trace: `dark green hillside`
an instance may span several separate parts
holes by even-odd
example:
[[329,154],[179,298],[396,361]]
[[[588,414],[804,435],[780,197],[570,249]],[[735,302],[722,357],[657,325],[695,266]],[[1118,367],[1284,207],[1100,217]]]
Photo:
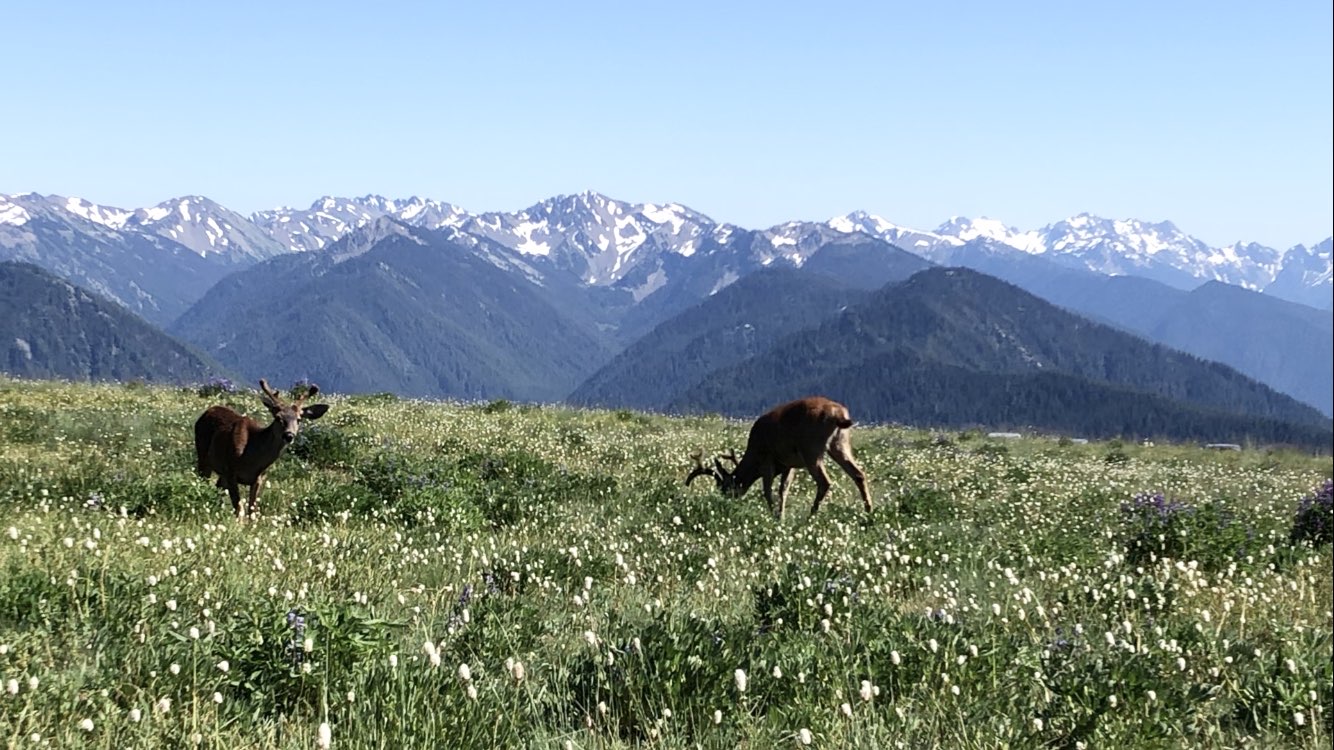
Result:
[[32,264],[0,261],[0,370],[19,377],[85,380],[140,380],[171,383],[200,382],[222,372],[222,367],[117,304],[74,285]]
[[374,237],[356,236],[320,255],[279,257],[226,279],[177,322],[175,330],[252,379],[263,376],[280,383],[308,377],[331,389],[347,392],[391,391],[407,396],[557,400],[608,358],[609,352],[583,321],[566,315],[547,301],[546,292],[514,272],[502,270],[470,249],[456,245],[445,234],[397,226],[381,228]]
[[1334,412],[1334,320],[1328,312],[1213,280],[1187,292],[1152,280],[1126,276],[1111,277],[1074,269],[1067,269],[1040,258],[975,254],[955,254],[962,264],[1009,281],[1042,298],[1080,314],[1205,359],[1223,363],[1279,391],[1320,409],[1327,416]]
[[1180,304],[1144,332],[1154,339],[1200,356],[1228,364],[1240,371],[1318,408],[1327,415],[1334,413],[1334,320],[1328,310],[1324,311],[1220,282],[1209,282],[1188,293]]
[[[629,345],[650,332],[659,324],[717,294],[725,280],[742,279],[766,267],[761,259],[768,258],[774,263],[769,268],[790,267],[790,261],[772,258],[775,249],[763,232],[735,229],[721,242],[711,237],[704,240],[699,250],[689,257],[669,254],[662,258],[660,269],[644,268],[622,280],[616,288],[621,292],[638,287],[648,281],[646,274],[660,272],[666,277],[667,283],[624,312],[617,321],[617,340]],[[829,231],[823,235],[814,235],[803,242],[803,251],[809,254],[802,270],[817,272],[850,287],[871,291],[891,281],[900,281],[931,265],[928,261],[883,241],[863,235],[851,235]]]
[[852,287],[868,291],[876,290],[888,283],[902,281],[931,266],[930,262],[890,244],[864,235],[855,234],[844,236],[823,246],[809,258],[801,270],[830,277]]
[[865,297],[865,293],[820,275],[786,268],[773,268],[757,271],[734,283],[699,304],[661,324],[617,356],[574,391],[567,400],[574,404],[654,409],[662,409],[679,390],[704,378],[708,373],[765,351],[782,336],[812,326]]
[[847,400],[859,420],[900,421],[924,424],[1020,424],[1097,435],[1159,435],[1185,439],[1293,441],[1329,449],[1331,424],[1321,414],[1227,367],[1162,347],[1068,313],[1005,282],[965,269],[933,269],[876,292],[868,300],[815,328],[785,337],[765,353],[714,373],[670,404],[673,410],[714,410],[745,416],[794,396],[816,391]]

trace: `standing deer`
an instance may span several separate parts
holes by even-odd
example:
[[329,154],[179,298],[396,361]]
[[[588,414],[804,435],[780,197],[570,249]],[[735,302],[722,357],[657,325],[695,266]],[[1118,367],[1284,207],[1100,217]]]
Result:
[[[738,460],[734,450],[721,457],[733,463],[733,471],[726,471],[718,457],[714,459],[712,468],[704,466],[701,452],[693,455],[695,466],[686,478],[687,485],[699,476],[712,475],[722,493],[731,497],[742,497],[757,479],[762,481],[766,502],[780,522],[784,515],[787,489],[794,469],[804,467],[816,483],[817,490],[810,516],[815,514],[830,488],[830,481],[823,466],[823,458],[826,453],[851,477],[860,492],[866,511],[871,513],[872,505],[864,473],[853,458],[848,429],[854,424],[846,407],[824,397],[808,397],[778,406],[758,418],[751,428],[744,455]],[[780,476],[778,501],[775,507],[772,492],[773,477]]]
[[278,392],[270,389],[265,379],[260,379],[261,399],[274,418],[268,427],[225,406],[212,406],[203,413],[194,426],[198,474],[207,479],[214,471],[219,475],[215,486],[227,489],[235,515],[241,517],[239,483],[250,486],[246,515],[251,516],[258,511],[258,499],[265,473],[297,435],[303,419],[312,420],[320,418],[329,408],[327,404],[303,405],[305,400],[319,393],[318,386],[311,385],[308,391],[289,404],[284,404]]

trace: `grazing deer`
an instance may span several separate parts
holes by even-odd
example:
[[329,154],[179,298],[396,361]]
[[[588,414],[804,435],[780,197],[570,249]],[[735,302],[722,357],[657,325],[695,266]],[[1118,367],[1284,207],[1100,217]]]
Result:
[[206,479],[215,471],[218,475],[216,486],[227,489],[234,512],[241,518],[239,483],[250,487],[246,516],[254,515],[258,509],[258,499],[265,473],[297,435],[303,419],[311,420],[320,418],[329,408],[327,404],[303,405],[305,400],[319,393],[318,386],[311,385],[308,391],[289,404],[284,404],[278,392],[270,389],[265,379],[260,379],[261,399],[275,419],[266,427],[253,419],[240,414],[225,406],[213,406],[206,410],[194,425],[198,474]]
[[[738,460],[734,450],[721,457],[733,463],[733,471],[727,471],[716,457],[711,468],[704,466],[701,452],[693,455],[695,466],[686,478],[687,485],[699,476],[711,475],[724,495],[741,498],[757,479],[762,481],[766,501],[771,510],[781,522],[784,514],[787,488],[794,469],[804,466],[818,486],[811,512],[814,516],[830,488],[830,481],[823,467],[823,458],[826,453],[851,477],[860,492],[866,511],[871,513],[872,505],[864,473],[852,456],[849,432],[853,422],[846,407],[824,397],[808,397],[776,407],[758,418],[751,428],[744,455]],[[772,492],[773,477],[780,476],[778,501],[775,507]]]

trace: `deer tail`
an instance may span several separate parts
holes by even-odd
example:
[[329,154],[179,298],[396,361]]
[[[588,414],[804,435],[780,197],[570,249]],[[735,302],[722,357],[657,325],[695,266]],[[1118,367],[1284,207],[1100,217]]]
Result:
[[854,423],[847,409],[839,405],[833,404],[828,406],[825,415],[825,420],[834,424],[838,427],[843,429],[850,428]]

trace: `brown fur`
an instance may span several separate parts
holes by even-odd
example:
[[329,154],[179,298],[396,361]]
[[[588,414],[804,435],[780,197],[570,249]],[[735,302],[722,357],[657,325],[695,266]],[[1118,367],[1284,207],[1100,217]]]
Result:
[[303,407],[304,399],[318,393],[318,387],[312,386],[309,392],[290,404],[284,404],[277,393],[269,389],[265,381],[261,380],[262,400],[274,417],[273,422],[266,426],[225,406],[212,406],[199,417],[194,426],[198,474],[205,478],[216,472],[218,476],[216,486],[227,490],[235,515],[241,516],[239,483],[250,486],[246,515],[254,515],[258,510],[258,498],[266,472],[299,431],[302,419],[318,419],[329,408],[324,403]]
[[[849,428],[854,424],[846,407],[825,397],[807,397],[778,406],[756,419],[751,428],[745,452],[739,460],[733,454],[727,458],[737,464],[730,474],[716,458],[713,469],[705,468],[699,459],[687,482],[702,474],[712,474],[722,490],[733,497],[741,497],[757,479],[762,481],[766,500],[771,510],[781,520],[785,511],[786,493],[793,469],[805,468],[818,486],[811,512],[814,516],[830,487],[830,482],[822,464],[826,453],[852,478],[860,493],[867,513],[873,509],[864,473],[852,456]],[[778,502],[775,506],[772,489],[774,476],[780,477]]]

